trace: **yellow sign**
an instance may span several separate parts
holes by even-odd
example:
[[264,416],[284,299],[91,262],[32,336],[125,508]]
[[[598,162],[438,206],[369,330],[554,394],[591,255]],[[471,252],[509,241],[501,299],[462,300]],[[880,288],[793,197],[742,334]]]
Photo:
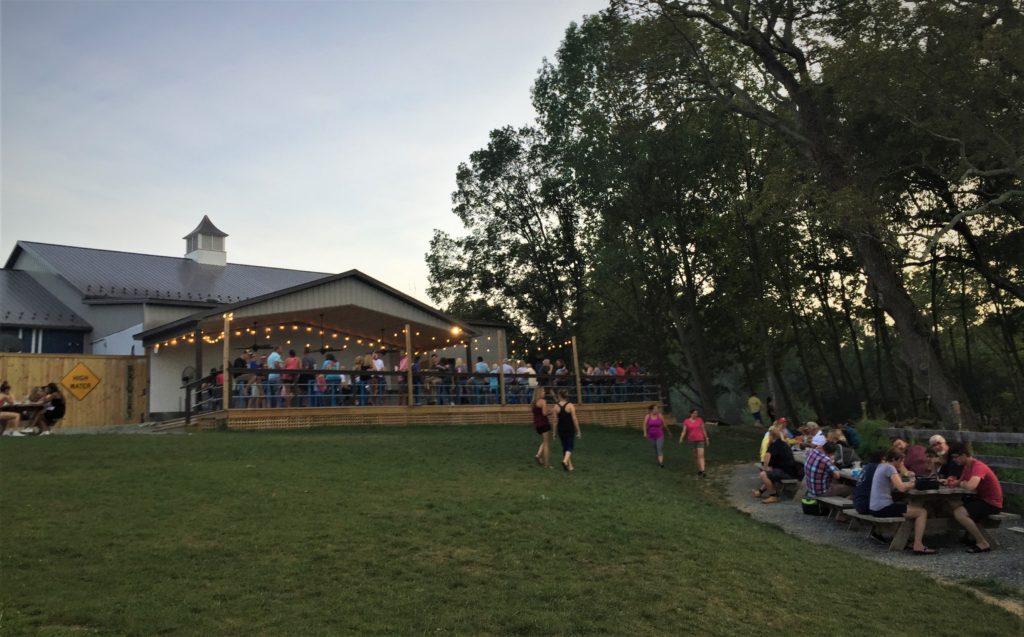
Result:
[[81,400],[85,398],[101,381],[89,368],[82,363],[78,363],[61,381],[63,385],[76,399]]

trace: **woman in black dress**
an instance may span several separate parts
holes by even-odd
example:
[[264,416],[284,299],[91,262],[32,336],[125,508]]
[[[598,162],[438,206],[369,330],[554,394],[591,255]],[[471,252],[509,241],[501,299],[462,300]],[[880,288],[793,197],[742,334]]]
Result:
[[560,388],[557,393],[558,398],[557,407],[557,431],[564,453],[562,462],[563,468],[567,471],[574,471],[572,460],[572,454],[574,450],[574,443],[576,438],[581,438],[581,433],[574,405],[568,401],[568,391]]
[[65,400],[57,385],[51,382],[45,388],[46,393],[41,400],[47,405],[42,411],[38,413],[31,426],[38,427],[39,435],[51,435],[51,429],[58,421],[64,417],[66,410],[66,405]]

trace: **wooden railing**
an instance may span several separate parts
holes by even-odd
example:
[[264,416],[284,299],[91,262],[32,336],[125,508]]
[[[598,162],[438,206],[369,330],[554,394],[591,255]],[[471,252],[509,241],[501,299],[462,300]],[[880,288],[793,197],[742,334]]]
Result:
[[[571,374],[551,375],[468,373],[428,370],[412,373],[412,392],[409,391],[409,376],[408,372],[339,370],[279,370],[234,368],[229,371],[232,377],[229,410],[289,407],[393,406],[448,405],[485,405],[530,404],[534,390],[533,381],[551,392],[562,389],[568,392],[569,400],[579,404],[654,402],[661,400],[661,388],[657,377],[649,375],[618,377],[582,377],[578,393],[575,376]],[[223,388],[210,376],[186,383],[182,388],[185,392],[186,423],[190,422],[193,413],[223,410]],[[267,380],[271,374],[291,376],[297,380]],[[286,387],[290,396],[282,395]],[[323,383],[317,381],[323,375]]]

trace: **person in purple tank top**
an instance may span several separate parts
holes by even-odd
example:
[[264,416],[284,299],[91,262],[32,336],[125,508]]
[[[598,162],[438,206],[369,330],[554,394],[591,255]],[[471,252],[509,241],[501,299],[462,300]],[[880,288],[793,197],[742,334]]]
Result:
[[535,455],[535,459],[538,464],[546,468],[551,468],[549,463],[551,432],[552,428],[550,423],[547,405],[544,392],[544,388],[539,384],[534,390],[531,406],[534,427],[537,434],[541,436],[541,443]]
[[662,416],[660,405],[654,404],[649,407],[649,409],[643,424],[643,437],[652,441],[659,466],[664,468],[664,442],[665,434],[664,429],[666,425]]

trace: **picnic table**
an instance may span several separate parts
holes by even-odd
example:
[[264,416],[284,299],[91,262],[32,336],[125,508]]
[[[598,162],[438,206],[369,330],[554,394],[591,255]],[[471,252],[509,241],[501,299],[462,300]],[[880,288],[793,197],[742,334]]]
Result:
[[35,415],[44,409],[46,405],[42,402],[34,403],[24,402],[26,403],[15,402],[17,403],[9,404],[0,407],[0,411],[14,412],[18,413],[24,418],[31,422]]

